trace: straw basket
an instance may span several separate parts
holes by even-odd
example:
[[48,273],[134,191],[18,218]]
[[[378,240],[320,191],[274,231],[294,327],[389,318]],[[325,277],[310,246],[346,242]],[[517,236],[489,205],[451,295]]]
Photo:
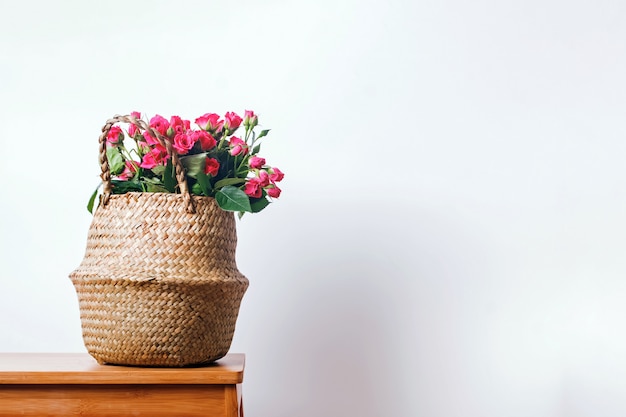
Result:
[[102,174],[104,190],[88,233],[86,253],[80,265],[70,276],[78,296],[83,337],[88,352],[100,363],[146,366],[181,366],[212,362],[226,355],[230,347],[241,301],[249,282],[238,270],[235,261],[236,235],[234,213],[221,210],[213,198],[190,196],[184,178],[184,172],[169,143],[165,142],[175,164],[181,194],[155,193],[132,193],[111,195],[110,170],[103,150],[108,131],[116,121],[141,122],[124,116],[118,116],[107,122],[100,138]]

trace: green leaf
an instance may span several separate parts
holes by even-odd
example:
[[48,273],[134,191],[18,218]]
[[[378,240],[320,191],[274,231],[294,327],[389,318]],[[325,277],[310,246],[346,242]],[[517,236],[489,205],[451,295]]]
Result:
[[166,167],[162,165],[158,165],[151,169],[151,170],[154,174],[158,176],[163,174],[165,172],[166,168]]
[[129,192],[140,192],[144,191],[141,182],[137,181],[126,181],[112,180],[112,194],[123,194]]
[[245,178],[225,178],[215,183],[214,188],[216,189],[227,186],[232,185],[241,184],[245,183]]
[[93,214],[93,208],[98,191],[100,187],[100,183],[97,188],[94,191],[89,200],[87,205],[87,209],[89,212],[89,213]]
[[269,205],[271,203],[264,197],[262,197],[258,199],[251,199],[251,212],[253,213],[257,213],[259,212]]
[[246,164],[242,165],[239,170],[235,174],[237,178],[244,179],[248,176],[249,170],[247,166],[247,162]]
[[156,192],[167,193],[169,192],[164,186],[157,184],[148,183],[147,186],[147,191],[150,192]]
[[210,177],[203,172],[199,172],[197,179],[197,183],[200,187],[204,196],[211,196],[212,194],[212,189],[210,183]]
[[174,193],[176,189],[177,183],[173,166],[171,159],[168,159],[165,169],[163,173],[163,185],[169,192]]
[[252,149],[251,154],[251,155],[255,155],[259,153],[261,146],[261,144],[258,144]]
[[197,182],[192,185],[191,190],[192,194],[197,195],[203,195],[203,193],[202,189],[198,183]]
[[265,136],[267,136],[267,135],[271,129],[265,129],[267,130],[262,130],[256,139],[258,140],[259,139]]
[[219,190],[215,195],[216,201],[221,208],[226,211],[251,211],[250,201],[248,196],[241,190],[236,187],[228,185]]
[[188,176],[194,178],[198,178],[199,173],[204,173],[205,164],[206,158],[206,153],[201,153],[199,154],[190,155],[179,158]]
[[142,180],[147,183],[150,184],[162,184],[162,180],[160,178],[156,177],[142,177]]
[[114,175],[121,173],[124,167],[124,160],[122,155],[117,147],[108,147],[106,151],[107,157],[109,164],[111,174]]

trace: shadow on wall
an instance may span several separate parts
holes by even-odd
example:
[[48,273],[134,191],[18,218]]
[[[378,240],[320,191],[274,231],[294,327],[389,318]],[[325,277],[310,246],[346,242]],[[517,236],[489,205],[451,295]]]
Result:
[[[359,416],[364,417],[389,415],[394,407],[389,404],[391,397],[400,404],[397,373],[404,372],[395,351],[399,326],[395,326],[408,299],[406,268],[402,263],[407,261],[407,242],[397,240],[401,225],[369,225],[371,219],[350,215],[323,213],[324,223],[311,221],[272,238],[295,243],[281,254],[281,264],[273,271],[271,283],[267,281],[252,289],[251,297],[243,303],[254,311],[255,323],[259,324],[255,338],[255,349],[262,350],[263,360],[270,360],[267,364],[249,363],[248,386],[266,386],[267,392],[247,393],[247,401],[254,404],[257,415],[278,417]],[[252,306],[262,299],[271,306]],[[280,335],[280,340],[267,339],[267,335]],[[272,375],[271,382],[259,375]]]
[[278,211],[281,224],[293,226],[280,230],[256,230],[256,236],[242,236],[242,258],[249,265],[239,265],[245,274],[264,261],[258,252],[272,253],[247,244],[263,236],[263,245],[282,250],[267,277],[250,273],[251,287],[244,301],[242,319],[238,325],[239,337],[244,336],[250,353],[246,376],[246,404],[260,417],[374,416],[405,415],[446,416],[553,415],[558,369],[552,352],[545,349],[535,330],[549,312],[550,298],[544,299],[544,288],[529,281],[532,265],[522,269],[526,253],[519,251],[518,237],[524,230],[524,226],[479,210],[458,213],[455,206],[436,208],[405,207],[405,212],[363,204],[357,211],[324,208]]

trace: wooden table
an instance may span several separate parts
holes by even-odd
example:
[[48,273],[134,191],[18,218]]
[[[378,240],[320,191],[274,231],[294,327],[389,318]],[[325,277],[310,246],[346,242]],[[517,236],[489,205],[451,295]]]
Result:
[[214,364],[202,367],[182,368],[147,368],[105,365],[99,365],[89,354],[73,353],[0,353],[0,416],[88,416],[92,417],[111,416],[140,416],[159,417],[166,416],[243,417],[241,393],[245,358],[244,354],[229,354]]

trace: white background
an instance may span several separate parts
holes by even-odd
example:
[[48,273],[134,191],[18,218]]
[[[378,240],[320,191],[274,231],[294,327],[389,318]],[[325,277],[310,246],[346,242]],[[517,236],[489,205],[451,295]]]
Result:
[[239,223],[238,265],[252,282],[243,302],[232,350],[248,354],[244,388],[246,414],[252,417],[387,416],[462,417],[606,417],[626,415],[626,266],[625,173],[626,140],[626,3],[616,0],[444,1],[141,1],[1,1],[0,6],[0,351],[83,351],[76,297],[67,275],[81,261],[90,220],[84,204],[98,182],[97,137],[104,120],[117,113],[175,114],[192,119],[206,112],[256,110],[264,128],[272,128],[262,155],[286,173],[281,201]]

